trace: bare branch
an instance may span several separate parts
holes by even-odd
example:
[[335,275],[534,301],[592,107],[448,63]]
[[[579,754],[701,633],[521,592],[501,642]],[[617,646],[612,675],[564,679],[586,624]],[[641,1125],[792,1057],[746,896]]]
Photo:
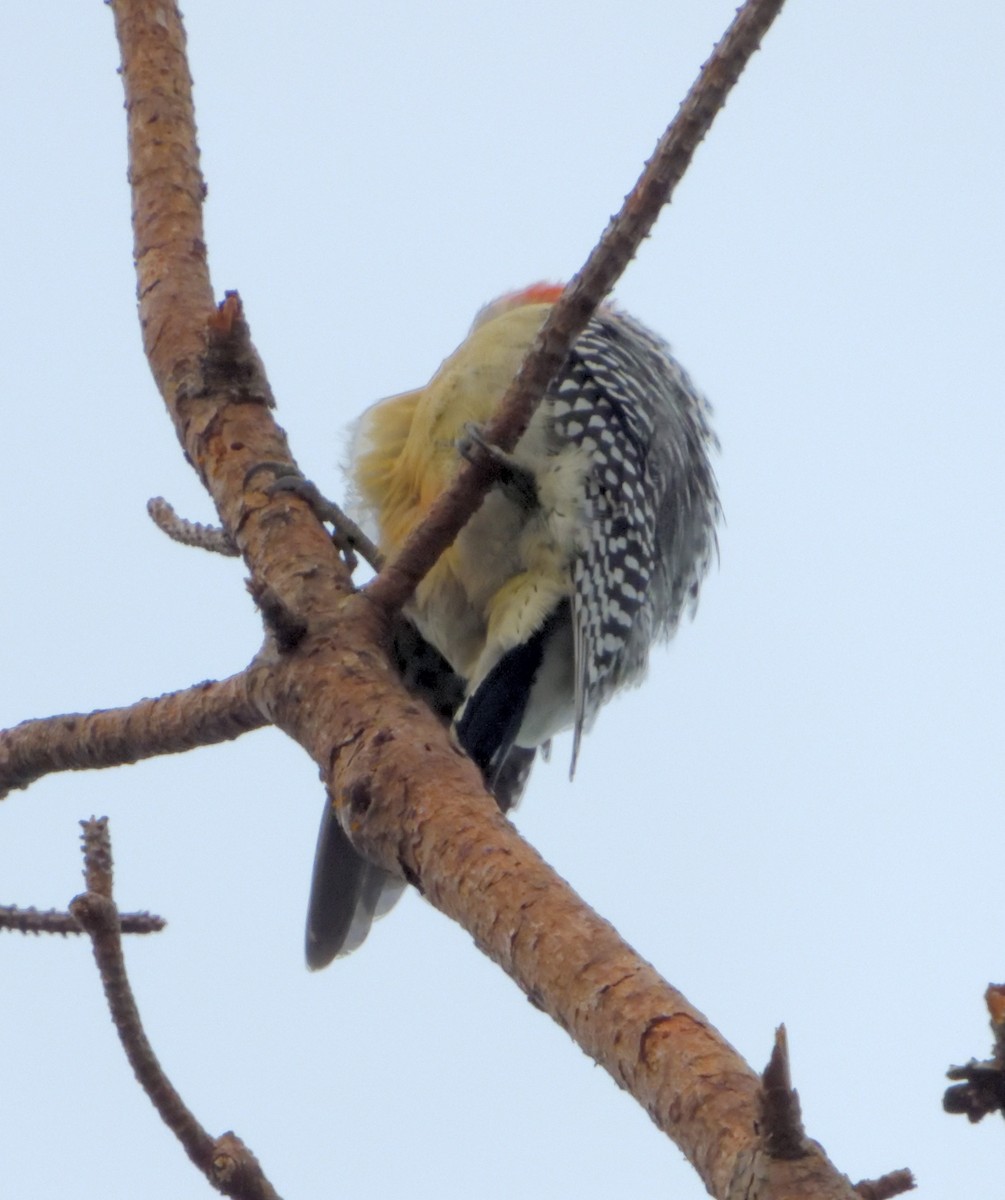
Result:
[[248,672],[242,672],[222,681],[208,681],[153,699],[144,699],[128,707],[30,720],[0,733],[0,799],[14,789],[25,788],[43,775],[60,771],[102,768],[133,763],[149,757],[180,752],[233,739],[269,723],[248,697]]
[[[567,358],[572,344],[634,256],[685,173],[696,150],[733,87],[783,5],[784,0],[747,0],[710,56],[618,214],[613,218],[583,267],[554,306],[483,437],[506,452],[512,450],[548,386]],[[425,519],[367,589],[372,600],[390,613],[399,609],[480,504],[494,478],[484,455],[477,460],[464,465],[448,490],[440,496]]]
[[106,817],[82,822],[86,879],[89,890],[72,901],[70,910],[91,938],[93,951],[113,1021],[135,1076],[164,1121],[181,1142],[190,1159],[223,1194],[245,1200],[279,1200],[254,1157],[232,1133],[215,1140],[198,1123],[168,1079],[146,1037],[125,968],[120,937],[120,918],[112,898],[112,857]]
[[[0,930],[39,935],[45,934],[78,935],[84,932],[74,916],[70,912],[54,910],[39,910],[33,907],[24,908],[17,906],[0,906]],[[159,932],[164,928],[166,923],[163,918],[146,912],[119,914],[120,934],[143,934]]]
[[[387,662],[387,612],[409,595],[415,580],[453,533],[435,536],[395,583],[392,571],[373,595],[354,595],[332,546],[300,500],[249,490],[257,465],[290,462],[284,440],[271,421],[264,387],[241,371],[250,339],[235,295],[207,320],[204,299],[195,288],[165,312],[159,280],[170,280],[173,260],[195,252],[184,240],[150,241],[151,210],[170,205],[171,163],[159,175],[146,168],[169,132],[189,149],[175,156],[184,175],[195,159],[194,136],[178,14],[169,0],[112,0],[123,46],[144,334],[147,353],[190,459],[208,482],[222,517],[251,566],[257,592],[304,629],[271,668],[248,679],[257,707],[310,751],[355,844],[368,859],[415,882],[437,907],[464,925],[483,949],[675,1138],[715,1196],[850,1198],[853,1192],[816,1146],[798,1160],[769,1158],[755,1130],[761,1082],[700,1014],[619,939],[517,835],[485,792],[476,767],[452,745],[436,718],[410,699]],[[686,161],[711,119],[707,97],[723,95],[781,3],[751,0],[704,72],[709,90],[686,104],[693,129],[677,146]],[[615,247],[570,287],[568,306],[579,323],[548,331],[536,386],[538,394],[564,359],[569,342],[635,249],[620,226],[605,239]],[[147,71],[143,38],[171,48],[157,75]],[[515,439],[531,408],[526,402],[521,415],[500,416],[504,438]],[[655,217],[638,198],[632,222],[639,237]],[[184,89],[185,104],[157,108],[157,93]],[[683,165],[667,155],[670,184]],[[210,373],[205,364],[228,360],[233,367]]]
[[162,497],[152,497],[147,504],[148,514],[161,531],[178,543],[230,557],[238,557],[241,552],[225,530],[221,527],[190,521],[179,516],[171,504]]
[[180,1140],[192,1161],[203,1170],[212,1157],[213,1141],[191,1114],[165,1075],[145,1035],[125,969],[118,932],[118,919],[112,899],[110,869],[94,864],[95,844],[104,843],[110,856],[106,819],[81,822],[84,829],[85,875],[89,882],[97,876],[107,890],[86,892],[71,902],[71,910],[92,940],[95,957],[113,1021],[134,1073],[164,1121]]

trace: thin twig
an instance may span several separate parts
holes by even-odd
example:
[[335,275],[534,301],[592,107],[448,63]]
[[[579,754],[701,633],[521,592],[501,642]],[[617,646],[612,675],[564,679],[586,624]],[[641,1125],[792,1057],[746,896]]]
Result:
[[[40,910],[34,907],[0,906],[0,930],[38,935],[46,934],[79,935],[85,932],[70,912],[57,910]],[[159,932],[167,925],[163,918],[146,912],[119,913],[120,934],[145,934]]]
[[232,1133],[217,1139],[210,1136],[193,1116],[165,1074],[145,1034],[125,968],[120,935],[120,918],[112,897],[112,857],[106,817],[82,822],[85,866],[84,871],[89,890],[72,901],[70,910],[91,938],[93,951],[113,1021],[135,1076],[164,1121],[181,1142],[190,1159],[223,1194],[245,1200],[279,1200],[254,1157]]
[[[588,260],[553,307],[538,336],[484,434],[486,441],[508,452],[516,444],[544,392],[565,361],[576,337],[581,333],[600,301],[607,295],[650,232],[662,208],[667,204],[724,101],[784,4],[784,0],[747,0],[710,56],[618,214],[611,221]],[[398,610],[480,504],[492,481],[492,472],[483,455],[477,462],[466,463],[398,554],[366,589],[370,598],[387,612]]]
[[147,503],[147,512],[157,527],[173,540],[179,543],[229,557],[239,557],[240,551],[226,530],[220,526],[191,521],[181,517],[170,503],[162,497],[153,497]]
[[107,826],[107,818],[93,818],[81,821],[85,884],[87,891],[108,900],[112,899],[113,877],[113,862],[110,838]]
[[0,733],[0,799],[12,790],[24,788],[46,774],[60,771],[105,768],[230,740],[269,723],[248,696],[246,671],[220,681],[208,681],[153,699],[145,699],[127,707],[29,720]]
[[[161,1117],[181,1141],[190,1158],[202,1170],[210,1160],[213,1141],[188,1110],[164,1073],[145,1035],[125,969],[118,929],[118,919],[111,893],[110,850],[106,819],[82,821],[86,880],[99,883],[99,890],[89,890],[71,901],[71,910],[92,940],[94,954],[114,1024],[133,1070]],[[105,857],[100,851],[103,846],[107,852],[108,864],[95,860]]]

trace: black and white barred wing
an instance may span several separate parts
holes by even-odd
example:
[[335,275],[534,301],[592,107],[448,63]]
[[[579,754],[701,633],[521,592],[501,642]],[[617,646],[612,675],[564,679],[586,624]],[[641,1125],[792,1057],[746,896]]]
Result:
[[573,770],[582,732],[589,727],[603,703],[616,688],[642,680],[653,639],[673,632],[685,603],[694,597],[714,546],[718,504],[708,452],[715,441],[708,424],[708,406],[662,342],[627,316],[609,311],[593,319],[576,342],[563,375],[552,388],[548,400],[557,444],[578,444],[588,451],[592,463],[585,482],[586,516],[572,572],[576,694]]

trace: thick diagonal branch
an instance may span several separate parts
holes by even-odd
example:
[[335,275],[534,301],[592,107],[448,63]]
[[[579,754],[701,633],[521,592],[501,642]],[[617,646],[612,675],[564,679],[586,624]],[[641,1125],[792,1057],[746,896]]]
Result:
[[[480,947],[633,1096],[691,1160],[711,1194],[721,1198],[851,1200],[852,1190],[815,1144],[799,1159],[773,1157],[758,1131],[761,1082],[709,1022],[643,960],[522,840],[485,791],[476,767],[447,739],[433,715],[402,694],[391,670],[371,647],[379,614],[362,593],[347,602],[337,634],[309,638],[299,650],[309,661],[311,706],[303,705],[284,672],[307,684],[301,665],[292,658],[254,682],[271,693],[261,702],[273,712],[277,723],[312,754],[358,848],[372,861],[413,881],[431,903],[464,926]],[[345,677],[369,678],[369,686],[348,699],[338,683]]]

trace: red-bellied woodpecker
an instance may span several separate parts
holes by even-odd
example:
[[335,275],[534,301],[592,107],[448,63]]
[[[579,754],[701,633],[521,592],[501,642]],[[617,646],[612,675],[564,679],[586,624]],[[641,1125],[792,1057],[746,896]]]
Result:
[[[502,297],[479,313],[467,338],[424,388],[378,402],[359,421],[351,456],[351,477],[362,514],[375,526],[381,551],[393,556],[450,482],[464,454],[491,454],[498,479],[477,511],[421,583],[406,612],[433,650],[414,636],[397,657],[406,675],[424,655],[443,654],[455,676],[439,667],[452,701],[440,706],[450,716],[459,742],[476,762],[505,810],[517,799],[535,750],[564,728],[573,730],[572,769],[583,735],[614,691],[642,681],[652,642],[672,635],[684,610],[692,608],[715,546],[719,505],[709,452],[716,444],[706,403],[662,340],[620,310],[604,304],[589,322],[510,455],[484,445],[479,430],[489,421],[562,288],[541,284]],[[356,857],[330,810],[319,841],[307,936],[308,962],[317,968],[362,942],[373,916],[385,912],[404,885]]]

